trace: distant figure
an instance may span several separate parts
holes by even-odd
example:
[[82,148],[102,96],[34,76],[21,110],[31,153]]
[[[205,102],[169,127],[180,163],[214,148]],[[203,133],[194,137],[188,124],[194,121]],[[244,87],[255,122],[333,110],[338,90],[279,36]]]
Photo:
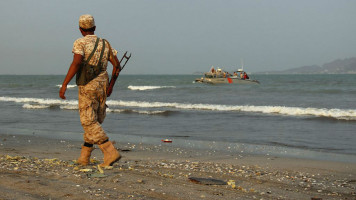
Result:
[[243,79],[244,79],[244,75],[241,71],[240,73],[240,78]]
[[249,79],[249,77],[245,71],[243,77],[244,80]]
[[237,76],[238,75],[235,71],[234,74],[234,76]]
[[211,73],[215,73],[215,70],[213,66],[210,71]]

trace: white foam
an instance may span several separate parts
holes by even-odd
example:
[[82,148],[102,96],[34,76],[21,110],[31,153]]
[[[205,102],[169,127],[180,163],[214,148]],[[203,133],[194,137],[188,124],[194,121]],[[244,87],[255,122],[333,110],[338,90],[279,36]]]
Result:
[[229,105],[207,104],[191,104],[156,102],[150,102],[128,101],[116,101],[111,100],[107,101],[107,105],[118,106],[139,107],[144,108],[156,108],[167,107],[186,110],[199,110],[222,111],[235,111],[252,112],[256,112],[268,114],[276,114],[294,116],[306,116],[329,117],[338,119],[349,120],[356,120],[356,110],[348,109],[343,109],[311,108],[296,107],[274,106],[264,106],[242,105]]
[[162,114],[166,112],[167,111],[162,111],[158,110],[154,111],[140,110],[135,110],[119,109],[109,109],[109,108],[105,111],[115,113],[120,113],[129,112],[127,111],[134,113],[142,114],[151,115]]
[[75,100],[67,100],[53,99],[35,98],[27,98],[7,97],[0,97],[0,101],[8,102],[25,103],[34,103],[40,105],[77,105],[77,101]]
[[160,89],[165,88],[177,88],[174,86],[134,86],[130,85],[129,87],[128,85],[128,89],[133,90],[137,90],[141,91],[148,90]]
[[[74,88],[78,86],[75,85],[67,85],[67,88]],[[61,85],[55,85],[60,88],[63,86]]]
[[23,108],[28,109],[44,109],[50,107],[47,105],[37,105],[25,104],[24,103]]
[[[125,110],[116,109],[115,107],[126,107],[149,108],[172,108],[180,110],[204,110],[213,111],[236,112],[250,112],[281,115],[296,116],[303,116],[326,117],[345,120],[356,120],[356,110],[350,109],[343,109],[331,108],[333,109],[321,108],[285,107],[286,106],[265,106],[243,105],[230,105],[208,104],[199,104],[179,103],[157,102],[133,101],[112,100],[108,100],[107,103],[110,107],[107,112],[124,112]],[[22,103],[24,108],[39,109],[50,107],[52,105],[58,105],[62,109],[66,109],[73,110],[78,109],[78,104],[77,100],[44,99],[38,98],[27,98],[5,97],[0,97],[0,101]],[[131,111],[143,114],[156,114],[165,111],[142,111],[135,110]]]
[[78,110],[78,105],[64,105],[60,106],[60,109],[69,110]]

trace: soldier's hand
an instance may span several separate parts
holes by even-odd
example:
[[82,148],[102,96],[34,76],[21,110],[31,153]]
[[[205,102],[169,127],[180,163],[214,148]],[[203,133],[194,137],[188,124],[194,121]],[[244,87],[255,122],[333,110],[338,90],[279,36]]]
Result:
[[59,97],[63,99],[66,99],[65,94],[67,87],[68,86],[63,86],[63,84],[59,92]]
[[115,76],[118,77],[121,70],[119,66],[115,72]]

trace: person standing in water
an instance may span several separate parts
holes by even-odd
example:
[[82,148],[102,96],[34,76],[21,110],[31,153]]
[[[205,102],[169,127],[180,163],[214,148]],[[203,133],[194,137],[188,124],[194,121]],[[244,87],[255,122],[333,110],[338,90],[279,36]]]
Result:
[[[101,125],[103,122],[106,115],[106,101],[107,95],[110,95],[112,91],[108,91],[109,76],[106,70],[107,68],[108,60],[113,66],[113,73],[117,75],[121,69],[120,63],[117,57],[117,51],[111,48],[110,44],[105,40],[98,37],[94,34],[96,28],[94,18],[92,15],[82,15],[79,19],[79,29],[83,37],[78,39],[74,42],[72,51],[74,55],[73,60],[70,66],[59,93],[60,98],[66,99],[65,94],[67,88],[67,84],[71,81],[73,77],[77,74],[78,95],[78,104],[81,124],[84,130],[84,144],[82,145],[80,157],[77,162],[82,165],[88,165],[90,162],[90,158],[93,147],[94,144],[98,145],[104,155],[104,162],[100,165],[101,167],[110,166],[115,162],[119,160],[121,156],[106,134]],[[85,64],[89,65],[95,69],[94,72],[89,70],[85,71]],[[89,80],[84,81],[80,78],[86,77],[91,76]]]

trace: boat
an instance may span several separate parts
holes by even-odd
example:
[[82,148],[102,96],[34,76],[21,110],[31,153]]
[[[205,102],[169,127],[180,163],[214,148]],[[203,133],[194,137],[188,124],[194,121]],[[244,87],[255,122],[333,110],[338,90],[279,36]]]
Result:
[[209,72],[204,73],[204,76],[195,80],[194,82],[198,83],[219,84],[260,84],[258,80],[250,79],[246,72],[242,69],[239,69],[231,74],[219,68],[216,70],[212,67]]
[[170,139],[162,139],[161,141],[165,143],[171,143],[174,142]]

